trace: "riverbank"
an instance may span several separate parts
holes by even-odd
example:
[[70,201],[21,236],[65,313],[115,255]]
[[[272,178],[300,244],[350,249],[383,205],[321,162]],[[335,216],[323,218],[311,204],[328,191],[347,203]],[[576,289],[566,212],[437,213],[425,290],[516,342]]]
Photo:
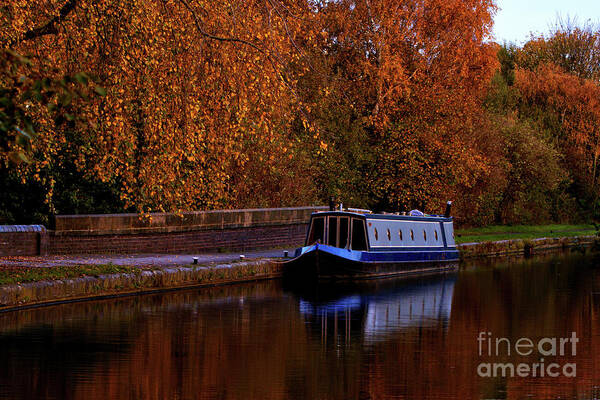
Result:
[[[67,302],[135,295],[169,290],[220,285],[277,278],[281,277],[282,271],[281,258],[283,250],[249,253],[241,260],[239,254],[215,254],[200,256],[198,264],[193,264],[194,257],[190,255],[159,255],[72,257],[38,257],[0,258],[0,290],[0,311],[6,311]],[[597,236],[502,240],[493,242],[463,243],[458,245],[462,259],[474,259],[478,257],[529,256],[549,251],[573,249],[584,252],[596,243]]]
[[198,266],[193,265],[174,267],[145,267],[141,268],[121,267],[128,268],[130,272],[82,276],[74,278],[47,280],[32,282],[4,285],[0,286],[0,311],[12,310],[47,305],[93,299],[101,299],[114,297],[136,295],[178,289],[229,284],[276,278],[281,277],[282,272],[281,264],[272,259],[260,259],[243,262],[237,262],[226,264]]
[[584,252],[589,248],[594,247],[599,237],[590,235],[588,236],[564,237],[525,239],[519,239],[492,241],[485,241],[477,243],[464,243],[457,245],[460,252],[461,259],[466,259],[482,257],[489,257],[512,256],[516,255],[525,256],[532,256],[536,254],[556,250],[562,250],[573,249]]

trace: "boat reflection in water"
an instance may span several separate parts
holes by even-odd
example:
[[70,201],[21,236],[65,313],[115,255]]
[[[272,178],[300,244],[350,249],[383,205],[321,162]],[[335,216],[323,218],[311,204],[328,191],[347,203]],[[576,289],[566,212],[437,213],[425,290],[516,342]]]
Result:
[[321,339],[327,341],[333,337],[336,341],[350,342],[354,338],[360,338],[364,344],[373,344],[387,339],[395,333],[412,328],[442,327],[446,331],[450,320],[454,287],[457,277],[456,273],[416,279],[393,279],[329,284],[322,283],[308,289],[290,288],[299,298],[299,308],[313,334],[320,333]]

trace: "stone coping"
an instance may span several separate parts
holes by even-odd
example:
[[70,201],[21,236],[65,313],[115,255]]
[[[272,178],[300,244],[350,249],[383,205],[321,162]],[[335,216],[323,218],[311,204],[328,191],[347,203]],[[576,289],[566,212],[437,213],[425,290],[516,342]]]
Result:
[[33,232],[42,233],[46,232],[46,228],[42,225],[0,225],[0,233],[29,233]]

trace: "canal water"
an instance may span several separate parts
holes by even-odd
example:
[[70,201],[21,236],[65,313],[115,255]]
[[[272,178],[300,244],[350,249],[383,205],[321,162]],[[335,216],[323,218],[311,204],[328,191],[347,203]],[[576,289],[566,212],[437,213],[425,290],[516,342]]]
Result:
[[600,258],[569,254],[464,265],[458,273],[408,280],[383,280],[343,285],[294,289],[277,280],[240,285],[191,290],[119,299],[71,304],[0,314],[0,398],[71,399],[474,399],[478,398],[589,399],[600,397],[600,267]]

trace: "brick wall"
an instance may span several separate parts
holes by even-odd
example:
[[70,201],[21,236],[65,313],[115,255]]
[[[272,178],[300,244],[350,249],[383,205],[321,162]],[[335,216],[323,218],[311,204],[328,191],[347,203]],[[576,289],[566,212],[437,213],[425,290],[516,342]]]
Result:
[[227,251],[265,249],[283,246],[295,246],[303,243],[306,233],[307,223],[290,225],[213,230],[145,234],[93,235],[84,236],[80,235],[58,235],[54,232],[50,232],[48,244],[48,254],[58,255],[71,254],[106,254],[113,253],[122,254],[145,253],[193,253]]
[[16,233],[8,232],[0,233],[0,256],[38,255],[38,251],[39,234],[34,232],[20,232]]
[[[56,216],[55,231],[38,230],[34,232],[3,232],[0,225],[0,256],[25,255],[103,254],[164,253],[193,253],[227,251],[239,251],[301,245],[304,240],[311,212],[325,209],[325,207],[299,207],[293,208],[238,210],[230,210],[186,213],[182,214],[151,214],[149,218],[142,219],[136,214],[87,215],[73,216]],[[15,229],[6,226],[4,230]]]
[[46,240],[45,240],[47,231],[43,226],[37,225],[0,225],[0,256],[15,256],[36,255],[45,251]]

